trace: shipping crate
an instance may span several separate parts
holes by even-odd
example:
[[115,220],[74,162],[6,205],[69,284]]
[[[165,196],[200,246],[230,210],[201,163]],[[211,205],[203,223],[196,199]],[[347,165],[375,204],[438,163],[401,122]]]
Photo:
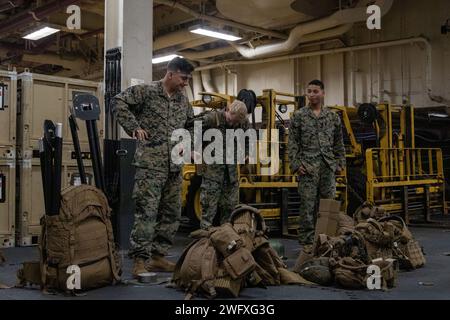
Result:
[[5,157],[1,157],[2,154],[7,154],[12,155],[11,148],[7,149],[11,152],[7,153],[2,146],[0,149],[0,247],[13,247],[15,244],[15,210],[16,188],[16,160],[13,156]]
[[0,146],[16,146],[16,116],[17,94],[17,76],[16,72],[0,71]]
[[[18,154],[19,160],[31,159],[33,155],[38,149],[38,140],[43,136],[43,125],[45,120],[50,120],[56,123],[63,123],[63,142],[65,147],[73,149],[73,145],[68,118],[71,113],[70,111],[73,107],[72,102],[74,92],[87,93],[95,95],[99,100],[101,110],[100,119],[97,123],[100,145],[102,146],[104,131],[104,121],[103,96],[101,84],[96,82],[82,80],[29,73],[23,73],[18,75],[19,97],[18,114],[17,118],[18,126],[17,134]],[[86,126],[85,122],[77,119],[79,129],[78,133],[80,144],[85,147],[85,151],[89,151]]]
[[[41,217],[45,214],[44,199],[40,161],[38,158],[18,160],[19,180],[19,200],[16,220],[17,230],[17,245],[22,246],[29,246],[38,244],[41,231],[40,221]],[[65,161],[62,166],[62,189],[69,186],[80,184],[80,180],[76,161]],[[85,160],[84,165],[88,181],[91,185],[95,185],[93,175],[92,166],[90,162]]]

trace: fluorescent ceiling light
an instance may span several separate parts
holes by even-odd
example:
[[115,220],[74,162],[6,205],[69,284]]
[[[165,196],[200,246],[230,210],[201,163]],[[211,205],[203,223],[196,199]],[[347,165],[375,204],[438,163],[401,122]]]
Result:
[[157,57],[152,59],[152,64],[156,64],[169,61],[175,58],[176,57],[182,57],[182,56],[174,54],[171,54],[169,55]]
[[60,31],[61,30],[49,27],[44,27],[40,29],[24,36],[23,38],[25,39],[32,40],[37,40],[43,38]]
[[190,30],[189,28],[190,32],[207,36],[221,39],[230,41],[234,41],[238,40],[243,38],[241,38],[231,34],[212,30],[213,29],[202,27],[195,27],[191,29]]
[[438,113],[429,113],[429,117],[430,116],[441,118],[447,118],[450,117],[446,114]]

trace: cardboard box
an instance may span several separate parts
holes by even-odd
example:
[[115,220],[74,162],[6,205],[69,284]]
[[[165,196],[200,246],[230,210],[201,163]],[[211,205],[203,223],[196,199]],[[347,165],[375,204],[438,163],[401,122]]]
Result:
[[331,199],[321,199],[319,205],[319,212],[330,212],[337,213],[340,211],[341,203],[342,202]]
[[336,236],[339,226],[339,218],[341,202],[330,199],[321,199],[319,206],[319,211],[317,215],[317,220],[315,230],[315,237],[314,235],[315,243],[320,233],[321,234],[325,234],[332,237]]
[[321,234],[325,234],[331,237],[334,237],[337,233],[338,230],[339,212],[319,212],[318,215],[315,230],[315,237],[313,238],[317,239],[318,235]]

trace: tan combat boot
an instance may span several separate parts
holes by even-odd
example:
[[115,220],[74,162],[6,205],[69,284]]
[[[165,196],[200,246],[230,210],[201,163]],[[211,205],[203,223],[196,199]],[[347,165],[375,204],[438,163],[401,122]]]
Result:
[[146,261],[145,268],[150,272],[173,272],[175,268],[175,263],[172,262],[168,260],[161,255],[152,255],[152,258]]
[[134,278],[138,278],[138,275],[142,273],[146,273],[147,271],[147,269],[145,267],[145,259],[141,258],[135,258],[134,261],[133,272],[133,276]]

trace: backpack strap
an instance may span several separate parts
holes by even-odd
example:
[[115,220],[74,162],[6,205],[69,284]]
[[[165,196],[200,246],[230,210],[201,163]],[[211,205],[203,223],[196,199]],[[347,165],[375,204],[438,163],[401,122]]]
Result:
[[190,300],[201,286],[205,292],[210,298],[214,298],[217,294],[215,290],[214,284],[214,280],[216,275],[217,265],[217,258],[216,251],[209,239],[201,238],[202,239],[197,239],[190,243],[186,249],[183,252],[176,264],[172,280],[175,284],[179,285],[181,267],[186,259],[190,261],[190,256],[193,252],[190,249],[201,241],[208,241],[208,245],[202,257],[201,270],[201,280],[191,280],[186,290],[185,300]]
[[208,246],[203,256],[201,268],[202,282],[202,286],[209,296],[213,298],[217,295],[216,291],[214,287],[214,280],[216,275],[217,263],[217,255],[216,250],[210,241],[208,241]]
[[184,261],[193,253],[189,250],[200,241],[204,241],[203,238],[198,238],[193,241],[185,248],[177,262],[175,266],[175,267],[172,278],[172,282],[176,282],[175,283],[179,280],[180,280],[180,271]]

